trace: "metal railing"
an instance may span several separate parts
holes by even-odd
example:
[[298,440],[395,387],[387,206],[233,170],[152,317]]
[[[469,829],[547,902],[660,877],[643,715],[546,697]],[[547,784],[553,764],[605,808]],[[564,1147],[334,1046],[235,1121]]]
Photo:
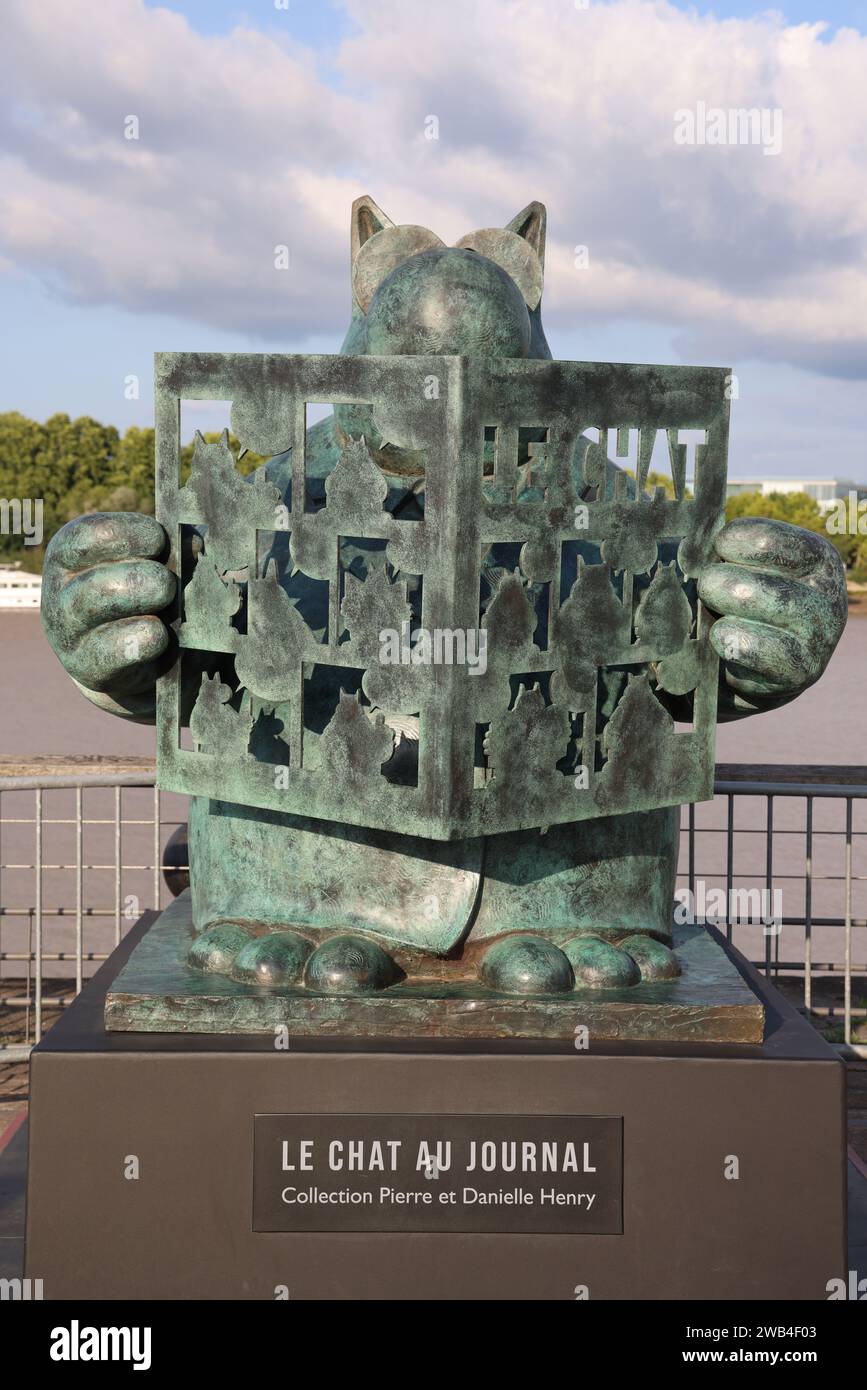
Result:
[[[726,911],[706,916],[768,974],[788,983],[802,981],[801,1006],[815,1017],[842,1022],[836,1042],[850,1046],[867,1009],[853,990],[853,981],[863,975],[867,995],[867,768],[718,765],[714,801],[686,807],[681,820],[682,851],[679,885],[696,897],[721,889]],[[43,1032],[48,1011],[65,1007],[146,908],[160,908],[171,897],[162,875],[166,841],[183,820],[183,799],[159,792],[152,764],[134,768],[0,776],[0,1061],[24,1060]],[[782,892],[785,886],[785,911],[770,923],[744,919],[732,909],[738,894],[760,887],[769,895]],[[817,846],[835,845],[835,872],[824,872],[816,862]],[[739,804],[765,807],[762,824],[740,824]],[[817,806],[837,808],[839,824],[818,824]],[[838,992],[839,1000],[817,998],[817,979]],[[701,864],[703,854],[724,849],[722,864]],[[12,1016],[22,1019],[21,1038],[9,1037]],[[178,813],[164,817],[165,796],[170,796]],[[128,812],[134,794],[136,815]]]
[[[106,771],[0,775],[0,1061],[23,1060],[43,1035],[46,1011],[65,1007],[145,909],[162,907],[171,895],[163,880],[163,869],[178,867],[164,864],[165,844],[184,819],[179,815],[166,818],[152,763],[121,772],[115,765],[122,760],[105,759]],[[23,1012],[23,1038],[10,1041],[12,1011]],[[129,794],[135,792],[139,804],[130,815]]]
[[[715,801],[687,806],[682,817],[681,881],[696,900],[700,883],[720,887],[725,911],[708,919],[778,984],[788,975],[802,981],[801,1002],[804,1012],[818,1018],[841,1021],[840,1035],[830,1040],[864,1053],[867,1031],[855,1038],[855,1023],[867,1018],[867,997],[855,999],[852,982],[860,977],[867,991],[867,767],[727,764],[716,766]],[[772,905],[768,921],[746,921],[731,907],[744,899],[735,882],[746,878],[754,888],[760,885],[764,903]],[[725,846],[723,867],[712,866],[701,875],[699,842]],[[745,800],[763,807],[763,823],[737,825],[737,803]],[[839,1000],[826,1004],[816,998],[816,978],[839,983]],[[751,843],[760,850],[746,872],[738,872],[738,848]],[[822,872],[816,863],[819,846],[826,851],[821,857],[833,863],[834,872]],[[781,957],[780,944],[795,939],[798,949]],[[816,954],[817,936],[826,952],[840,946],[828,960]],[[838,811],[818,825],[817,807]],[[758,930],[761,936],[761,956],[754,954]],[[783,900],[782,912],[775,902],[776,894]]]

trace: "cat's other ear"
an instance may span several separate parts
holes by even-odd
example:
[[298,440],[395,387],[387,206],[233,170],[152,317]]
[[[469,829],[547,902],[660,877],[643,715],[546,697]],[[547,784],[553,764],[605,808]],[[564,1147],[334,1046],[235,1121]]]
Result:
[[533,201],[519,213],[507,224],[506,229],[513,232],[527,241],[535,251],[543,268],[544,268],[547,215],[545,205],[537,201]]
[[362,195],[353,202],[351,213],[351,257],[354,262],[361,248],[369,238],[378,232],[396,225],[382,211],[369,195]]

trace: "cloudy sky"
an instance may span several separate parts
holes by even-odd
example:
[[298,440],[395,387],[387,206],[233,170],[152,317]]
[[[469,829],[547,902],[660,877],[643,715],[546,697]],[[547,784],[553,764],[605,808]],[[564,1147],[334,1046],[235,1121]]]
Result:
[[[554,355],[566,358],[728,364],[737,374],[730,471],[733,475],[828,474],[867,480],[863,432],[867,395],[867,0],[783,0],[781,11],[763,12],[739,0],[693,5],[654,0],[494,0],[251,0],[245,8],[220,0],[4,0],[0,17],[0,282],[4,324],[0,406],[42,418],[59,409],[125,425],[150,422],[151,358],[155,349],[336,351],[349,316],[349,208],[354,196],[369,192],[395,222],[422,223],[450,242],[478,227],[504,224],[532,198],[548,204],[549,227],[544,317]],[[763,108],[782,136],[778,153],[770,144],[679,143],[675,112]],[[126,400],[123,382],[140,377],[141,399]],[[289,269],[274,267],[278,245],[289,247]]]

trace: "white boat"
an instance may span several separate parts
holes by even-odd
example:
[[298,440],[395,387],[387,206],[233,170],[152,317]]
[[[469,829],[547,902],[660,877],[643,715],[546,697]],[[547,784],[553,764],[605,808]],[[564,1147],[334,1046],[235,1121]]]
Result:
[[0,565],[0,609],[36,609],[40,608],[42,581],[40,575],[22,571],[18,565]]

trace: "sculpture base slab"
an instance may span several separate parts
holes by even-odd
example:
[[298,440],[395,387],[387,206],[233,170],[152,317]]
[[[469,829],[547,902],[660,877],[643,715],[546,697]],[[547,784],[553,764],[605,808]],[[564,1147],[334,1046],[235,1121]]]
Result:
[[764,1023],[763,1007],[718,939],[702,927],[675,927],[674,946],[683,971],[678,979],[618,989],[579,988],[567,994],[542,997],[501,994],[477,984],[435,985],[399,985],[368,995],[339,996],[290,987],[264,989],[191,968],[185,963],[192,937],[191,900],[186,892],[156,919],[107,993],[105,1022],[109,1031],[209,1033],[269,1033],[284,1025],[291,1036],[391,1037],[575,1039],[577,1029],[586,1027],[590,1040],[687,1040],[709,1042],[761,1042]]
[[[839,1058],[766,982],[741,965],[767,1012],[766,1036],[761,1046],[600,1042],[584,1053],[563,1042],[298,1040],[286,1051],[275,1050],[273,1038],[111,1033],[104,1026],[105,996],[143,931],[142,923],[119,948],[37,1048],[32,1057],[26,1275],[43,1279],[46,1299],[566,1299],[825,1299],[827,1280],[845,1275],[845,1070]],[[416,1171],[329,1174],[324,1137],[369,1138],[436,1133],[437,1128],[482,1138],[571,1133],[589,1138],[595,1173],[443,1175],[435,1182]],[[574,1208],[563,1207],[467,1209],[456,1230],[453,1203],[431,1202],[422,1215],[402,1204],[287,1206],[279,1200],[284,1184],[307,1185],[309,1174],[283,1171],[277,1136],[308,1134],[317,1140],[315,1183],[442,1191],[468,1180],[475,1187],[596,1186],[601,1198],[583,1227]]]

